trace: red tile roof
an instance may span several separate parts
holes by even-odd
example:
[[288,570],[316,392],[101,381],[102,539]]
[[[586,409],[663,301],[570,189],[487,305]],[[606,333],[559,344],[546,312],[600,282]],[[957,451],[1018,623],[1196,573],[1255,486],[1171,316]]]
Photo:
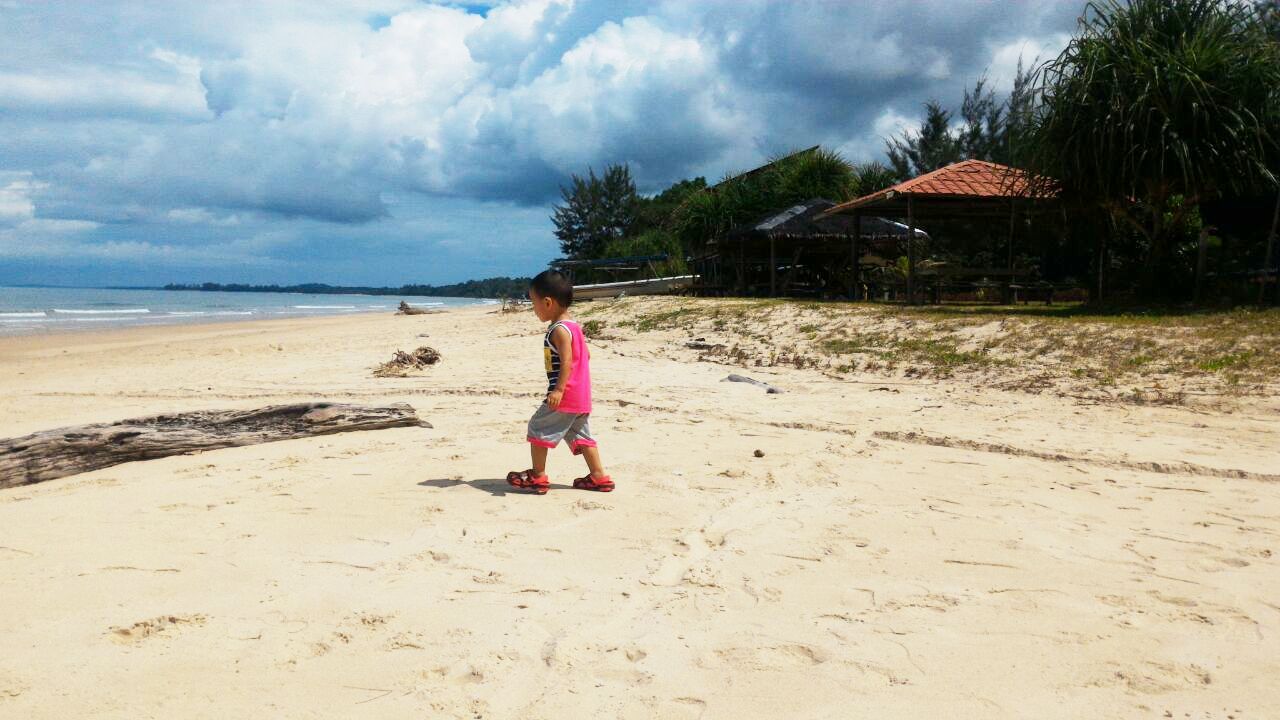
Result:
[[881,191],[837,205],[827,212],[831,214],[871,204],[898,194],[920,197],[981,198],[998,198],[1025,197],[1027,192],[1027,173],[1020,169],[980,160],[965,160],[903,182]]

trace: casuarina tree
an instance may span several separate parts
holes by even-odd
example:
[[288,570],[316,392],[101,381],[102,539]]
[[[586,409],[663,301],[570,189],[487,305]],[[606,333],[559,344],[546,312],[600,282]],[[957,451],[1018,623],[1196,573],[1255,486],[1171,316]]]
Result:
[[637,223],[640,201],[628,165],[614,164],[607,167],[602,178],[589,169],[587,178],[572,174],[570,187],[561,187],[563,203],[553,206],[552,221],[564,255],[569,258],[594,258],[612,241],[627,236]]

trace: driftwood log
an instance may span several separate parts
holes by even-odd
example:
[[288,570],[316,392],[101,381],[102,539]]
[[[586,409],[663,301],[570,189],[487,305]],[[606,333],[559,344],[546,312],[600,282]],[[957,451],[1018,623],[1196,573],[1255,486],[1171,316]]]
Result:
[[405,301],[400,301],[396,315],[415,315],[438,314],[443,313],[443,310],[436,308],[429,309],[419,308],[410,305]]
[[432,427],[429,423],[418,419],[412,406],[402,403],[378,407],[328,403],[303,403],[272,406],[254,410],[191,412],[56,429],[13,439],[0,439],[0,489],[41,482],[130,462],[210,450],[353,431],[406,427]]

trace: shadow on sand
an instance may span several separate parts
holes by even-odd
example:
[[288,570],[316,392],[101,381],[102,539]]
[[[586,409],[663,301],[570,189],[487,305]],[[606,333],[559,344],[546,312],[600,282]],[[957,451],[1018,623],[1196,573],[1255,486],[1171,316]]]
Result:
[[[534,495],[533,491],[516,488],[508,485],[505,479],[481,479],[469,480],[445,478],[439,479],[426,480],[416,484],[423,487],[448,488],[459,486],[468,486],[491,494],[500,497],[508,495]],[[550,490],[573,489],[572,485],[556,483],[551,483]]]

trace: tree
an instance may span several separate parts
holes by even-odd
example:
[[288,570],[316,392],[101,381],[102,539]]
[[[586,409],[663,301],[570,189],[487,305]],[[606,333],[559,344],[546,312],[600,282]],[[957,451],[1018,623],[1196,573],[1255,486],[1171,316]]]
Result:
[[853,166],[853,184],[855,188],[855,195],[862,196],[877,192],[892,186],[899,181],[894,170],[881,163],[874,161]]
[[925,104],[926,119],[917,131],[906,131],[899,137],[893,137],[886,140],[888,158],[899,180],[905,180],[937,169],[960,160],[962,149],[960,143],[951,131],[950,124],[952,114],[935,101],[931,101]]
[[1005,114],[1006,108],[1005,104],[996,100],[994,90],[988,86],[986,76],[977,80],[972,90],[966,90],[961,107],[961,117],[965,123],[957,136],[957,141],[960,157],[964,159],[977,159],[993,161],[1002,154],[1002,148],[1005,144],[1006,119]]
[[1258,0],[1255,3],[1255,8],[1260,20],[1273,39],[1280,41],[1280,0]]
[[825,198],[838,201],[857,196],[859,189],[855,175],[855,168],[837,152],[817,147],[809,151],[783,155],[750,172],[729,175],[713,187],[690,194],[672,214],[668,227],[687,250],[696,251],[712,239],[722,237],[735,226],[758,219],[769,213],[816,198]]
[[1270,38],[1252,7],[1215,0],[1133,0],[1128,4],[1107,0],[1088,4],[1079,31],[1059,57],[1038,69],[1032,138],[1027,147],[1029,164],[1038,177],[1055,179],[1067,200],[1103,206],[1116,220],[1137,232],[1146,248],[1145,291],[1166,295],[1173,289],[1163,281],[1169,271],[1173,238],[1186,232],[1185,223],[1202,201],[1229,194],[1242,195],[1273,187],[1276,179],[1269,167],[1276,167],[1280,46]]
[[855,195],[853,167],[840,153],[819,147],[813,151],[799,155],[784,162],[779,168],[780,172],[777,205],[800,203],[817,198],[823,198],[838,201],[849,199]]
[[[1016,167],[1024,167],[1023,157],[1034,115],[1035,103],[1034,83],[1035,70],[1025,69],[1020,56],[1011,92],[1005,102],[1005,113],[1001,147],[996,151],[993,161]],[[1039,57],[1032,64],[1038,64]]]
[[552,220],[555,226],[555,234],[560,241],[562,251],[567,258],[597,258],[599,253],[610,241],[627,236],[637,223],[640,201],[627,164],[614,164],[606,167],[603,177],[599,177],[590,169],[586,178],[572,174],[570,187],[560,187],[564,204],[553,206]]
[[676,182],[657,195],[651,198],[641,198],[635,232],[640,233],[664,227],[678,207],[691,195],[706,188],[707,184],[703,176]]

